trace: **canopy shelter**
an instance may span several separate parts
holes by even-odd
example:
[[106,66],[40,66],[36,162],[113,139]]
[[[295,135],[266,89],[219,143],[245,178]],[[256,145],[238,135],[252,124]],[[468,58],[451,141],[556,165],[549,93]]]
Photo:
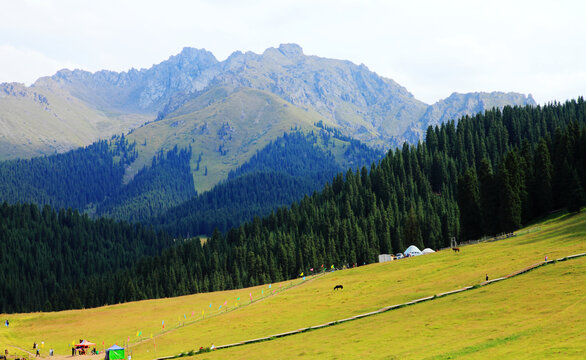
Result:
[[414,245],[410,245],[405,251],[404,254],[406,256],[417,256],[422,255],[421,251]]
[[434,253],[435,251],[429,248],[425,248],[422,252],[422,254],[427,254]]
[[94,346],[96,346],[96,344],[88,341],[86,340],[82,340],[80,343],[75,345],[76,348],[88,348]]
[[124,348],[114,344],[113,346],[107,349],[106,350],[105,360],[117,360],[119,359],[124,360],[125,358],[125,353]]

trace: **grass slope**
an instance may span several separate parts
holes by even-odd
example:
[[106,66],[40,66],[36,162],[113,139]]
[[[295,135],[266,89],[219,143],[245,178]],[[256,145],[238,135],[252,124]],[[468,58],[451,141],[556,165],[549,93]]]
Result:
[[[136,141],[139,157],[127,172],[128,180],[142,167],[150,164],[152,157],[160,150],[167,151],[177,145],[181,148],[192,147],[193,153],[191,164],[196,190],[201,193],[210,189],[220,181],[227,178],[229,171],[243,164],[272,140],[295,128],[305,132],[319,129],[313,125],[324,118],[315,112],[303,110],[268,92],[246,88],[241,88],[234,90],[223,87],[215,87],[185,104],[162,120],[148,124],[133,131],[127,138]],[[199,169],[197,165],[200,154],[202,154]]]
[[[180,327],[156,337],[156,355],[153,342],[147,336],[161,331],[161,321],[165,320],[166,330],[177,325],[185,313],[188,319],[201,318],[201,310],[209,311],[209,302],[216,308],[226,300],[231,308],[237,296],[246,300],[250,291],[256,299],[261,290],[268,291],[267,286],[240,290],[130,303],[94,309],[49,313],[4,315],[12,324],[0,331],[0,348],[12,345],[28,348],[35,341],[54,347],[58,354],[68,354],[67,343],[85,337],[95,342],[120,343],[130,336],[131,344],[137,340],[136,333],[141,330],[146,341],[131,346],[134,359],[145,359],[174,354],[212,344],[228,344],[337,320],[372,311],[388,306],[482,282],[486,273],[492,278],[503,276],[542,261],[546,254],[551,259],[586,251],[586,212],[579,215],[557,215],[539,224],[539,230],[496,242],[465,246],[459,254],[443,251],[430,255],[331,273],[237,310]],[[586,258],[549,265],[512,279],[470,291],[324,329],[262,343],[233,348],[205,354],[201,358],[367,358],[391,359],[396,358],[534,358],[539,357],[580,358],[586,349],[586,323],[582,315],[585,309]],[[331,291],[335,284],[344,284],[344,291]]]
[[97,140],[108,138],[114,134],[120,134],[155,117],[141,114],[121,113],[107,113],[100,111],[56,86],[25,87],[21,84],[11,84],[0,84],[0,160],[20,158],[25,158],[64,152],[76,148],[88,145]]

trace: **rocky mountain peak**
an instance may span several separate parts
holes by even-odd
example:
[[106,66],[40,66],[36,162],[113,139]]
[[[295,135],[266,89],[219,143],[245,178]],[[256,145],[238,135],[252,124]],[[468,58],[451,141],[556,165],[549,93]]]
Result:
[[195,64],[198,67],[207,68],[219,62],[214,55],[210,52],[204,49],[199,49],[188,47],[184,47],[180,53],[176,55],[169,58],[168,62],[176,64],[191,65]]
[[291,43],[289,44],[280,44],[279,48],[278,49],[282,54],[288,57],[293,57],[302,56],[304,55],[303,50],[298,44]]

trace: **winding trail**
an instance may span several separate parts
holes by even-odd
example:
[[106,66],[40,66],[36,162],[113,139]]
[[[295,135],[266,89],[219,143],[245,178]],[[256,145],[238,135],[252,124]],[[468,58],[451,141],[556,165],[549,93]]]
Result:
[[[581,253],[564,257],[557,259],[540,262],[505,276],[491,280],[485,281],[476,285],[468,286],[450,291],[422,298],[399,304],[389,306],[370,312],[350,317],[313,326],[298,329],[282,333],[270,335],[265,337],[247,340],[235,343],[217,346],[216,349],[218,350],[260,342],[273,340],[277,338],[299,334],[307,331],[314,330],[347,322],[352,321],[408,306],[428,301],[433,300],[467,291],[501,281],[513,278],[536,269],[556,262],[574,259],[586,256],[586,253]],[[154,360],[164,360],[178,357],[187,356],[187,353],[157,358]],[[197,356],[197,353],[192,354]]]

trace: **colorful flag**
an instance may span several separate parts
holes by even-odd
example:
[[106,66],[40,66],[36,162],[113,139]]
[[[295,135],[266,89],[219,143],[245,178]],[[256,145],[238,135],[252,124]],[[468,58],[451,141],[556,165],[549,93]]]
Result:
[[223,305],[227,305],[227,300],[226,300]]
[[311,269],[309,270],[313,272],[313,268],[309,268]]
[[305,275],[303,278],[304,282],[306,279]]
[[334,269],[334,265],[331,265],[331,269]]
[[139,337],[139,332],[137,330],[136,336]]
[[150,339],[153,339],[153,334],[151,332],[150,337]]
[[184,314],[184,319],[186,319],[186,314]]
[[222,307],[222,305],[220,305],[219,308],[220,310]]
[[265,294],[264,293],[264,289],[262,290],[261,291],[261,295]]
[[192,316],[194,316],[194,311],[192,311]]
[[240,297],[239,297],[235,300],[239,301],[240,299]]
[[272,285],[273,284],[269,284],[268,288],[271,289]]
[[210,309],[212,307],[212,303],[210,303],[209,306]]
[[324,265],[324,264],[322,264],[321,266],[323,269]]
[[204,310],[202,310],[202,317],[204,314]]
[[304,273],[302,271],[300,275],[302,278],[304,275]]

